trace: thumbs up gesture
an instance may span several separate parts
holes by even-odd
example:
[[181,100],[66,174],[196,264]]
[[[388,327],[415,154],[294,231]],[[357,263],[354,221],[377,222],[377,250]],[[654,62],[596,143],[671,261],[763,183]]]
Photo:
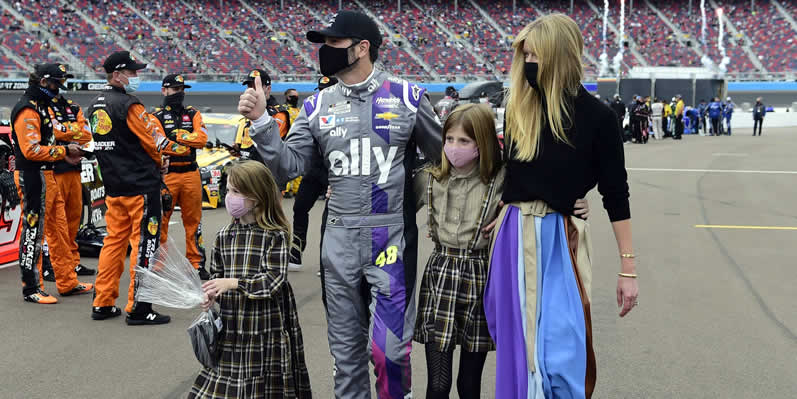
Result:
[[248,88],[240,97],[238,107],[238,112],[248,119],[253,120],[259,119],[266,112],[266,99],[261,82],[261,76],[256,76],[254,80],[254,88]]

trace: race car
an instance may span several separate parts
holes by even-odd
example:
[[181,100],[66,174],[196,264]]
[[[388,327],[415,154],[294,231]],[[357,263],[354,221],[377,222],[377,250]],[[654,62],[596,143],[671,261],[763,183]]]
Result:
[[235,159],[230,153],[228,149],[233,146],[240,121],[242,119],[241,115],[233,114],[210,113],[201,115],[208,131],[208,140],[206,148],[197,152],[197,163],[199,167],[203,191],[202,200],[204,209],[213,209],[223,206],[226,193],[226,169],[230,162]]

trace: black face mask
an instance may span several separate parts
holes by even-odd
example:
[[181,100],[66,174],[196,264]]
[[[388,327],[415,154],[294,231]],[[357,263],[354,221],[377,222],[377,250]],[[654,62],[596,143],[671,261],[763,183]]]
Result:
[[291,96],[287,97],[287,103],[292,106],[295,107],[297,107],[299,98],[294,96]]
[[50,99],[56,97],[59,93],[59,87],[53,88],[44,87],[40,86],[40,89],[43,94]]
[[164,98],[164,106],[170,106],[173,108],[178,108],[182,107],[185,95],[185,91],[180,91],[180,92],[169,95]]
[[332,76],[343,70],[352,66],[358,62],[359,58],[350,64],[348,50],[356,44],[353,44],[346,48],[337,48],[326,45],[322,45],[319,50],[319,58],[321,73],[325,76]]
[[524,74],[530,86],[535,90],[539,90],[539,86],[537,81],[538,71],[538,67],[539,69],[538,63],[534,62],[525,62],[524,67]]

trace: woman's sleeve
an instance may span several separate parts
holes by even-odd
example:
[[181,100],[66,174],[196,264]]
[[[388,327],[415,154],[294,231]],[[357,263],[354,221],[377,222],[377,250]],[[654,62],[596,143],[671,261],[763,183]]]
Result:
[[267,239],[265,256],[261,259],[260,272],[250,278],[243,278],[239,279],[238,289],[250,299],[269,299],[280,289],[285,281],[285,277],[287,273],[289,246],[290,241],[286,239],[286,232],[278,232],[271,235]]
[[624,150],[621,133],[611,113],[606,112],[602,117],[599,127],[599,134],[595,142],[595,148],[598,167],[598,190],[602,196],[604,207],[607,211],[611,222],[630,219],[629,187],[627,181],[627,174],[624,163]]
[[212,251],[211,258],[210,271],[211,277],[210,275],[210,280],[224,277],[223,270],[223,265],[220,248],[221,238],[219,234],[217,234]]

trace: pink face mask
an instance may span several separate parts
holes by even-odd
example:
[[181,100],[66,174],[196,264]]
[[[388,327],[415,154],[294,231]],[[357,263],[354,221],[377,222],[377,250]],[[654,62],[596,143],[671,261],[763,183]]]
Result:
[[225,206],[228,212],[231,216],[235,218],[239,218],[247,214],[252,208],[246,206],[246,198],[239,194],[233,193],[227,193],[225,197]]
[[466,148],[456,147],[446,144],[444,147],[444,151],[448,159],[455,168],[460,168],[466,165],[475,159],[479,156],[479,152],[478,147],[474,146],[473,148]]

